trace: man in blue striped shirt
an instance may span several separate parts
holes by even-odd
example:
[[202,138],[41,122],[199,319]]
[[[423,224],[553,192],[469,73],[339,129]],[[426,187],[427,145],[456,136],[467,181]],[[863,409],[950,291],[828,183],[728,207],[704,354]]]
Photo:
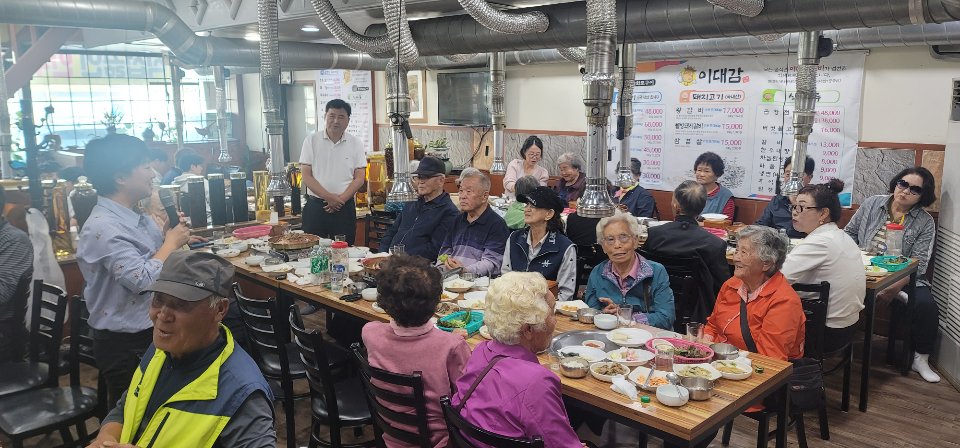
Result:
[[25,354],[27,338],[27,331],[25,327],[25,304],[19,300],[29,288],[29,283],[33,273],[33,248],[28,235],[8,222],[2,215],[6,202],[4,190],[0,185],[0,362],[14,362],[23,360]]
[[439,252],[438,263],[449,269],[462,267],[465,272],[485,276],[496,276],[500,274],[504,251],[509,234],[505,221],[490,208],[488,202],[490,186],[490,180],[484,173],[474,169],[461,175],[459,190],[459,200],[461,213],[455,218]]

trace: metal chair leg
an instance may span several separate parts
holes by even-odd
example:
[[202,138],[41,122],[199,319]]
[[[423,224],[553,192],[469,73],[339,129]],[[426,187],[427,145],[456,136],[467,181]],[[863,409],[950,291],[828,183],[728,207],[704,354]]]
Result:
[[648,436],[643,432],[639,432],[638,435],[638,448],[647,448],[648,442]]
[[796,427],[797,437],[799,448],[807,448],[807,443],[805,433],[805,424],[803,415],[804,414],[800,413],[795,416],[795,423]]
[[847,346],[844,352],[844,361],[842,385],[841,411],[848,412],[850,403],[850,385],[852,373],[853,350],[852,344]]
[[724,427],[722,435],[722,445],[726,446],[729,445],[730,440],[733,426],[733,420],[729,421]]
[[820,406],[818,410],[818,420],[820,428],[820,436],[822,440],[829,440],[830,436],[829,430],[829,426],[826,402],[826,394],[824,390],[822,397],[822,401]]
[[757,447],[760,448],[765,448],[768,446],[769,438],[769,416],[764,413],[759,416],[758,424]]
[[295,423],[294,407],[293,386],[292,381],[285,381],[281,380],[281,386],[284,395],[283,400],[283,404],[286,421],[287,448],[297,448],[296,440]]

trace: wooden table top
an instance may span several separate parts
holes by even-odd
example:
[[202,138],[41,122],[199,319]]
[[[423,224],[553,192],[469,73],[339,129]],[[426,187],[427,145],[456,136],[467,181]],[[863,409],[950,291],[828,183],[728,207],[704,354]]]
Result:
[[[595,379],[591,376],[581,379],[571,379],[561,376],[562,389],[565,395],[635,423],[639,426],[654,428],[684,440],[693,440],[698,438],[739,414],[745,408],[774,391],[785,382],[792,368],[790,363],[752,353],[751,358],[756,366],[762,366],[765,370],[763,374],[755,374],[743,381],[719,379],[711,400],[697,402],[693,401],[679,408],[672,408],[662,405],[651,394],[651,403],[644,407],[640,403],[612,391],[609,384]],[[388,315],[373,310],[371,302],[360,300],[353,302],[344,302],[335,294],[320,286],[299,286],[288,281],[279,281],[280,290],[317,304],[346,312],[365,320],[384,322],[390,321]],[[578,330],[596,329],[595,327],[574,321],[564,316],[558,316],[556,334]],[[467,340],[473,348],[485,339],[475,334]],[[543,353],[540,357],[541,364],[549,365],[549,357]],[[245,276],[248,269],[237,270]],[[648,328],[654,332],[662,330]]]

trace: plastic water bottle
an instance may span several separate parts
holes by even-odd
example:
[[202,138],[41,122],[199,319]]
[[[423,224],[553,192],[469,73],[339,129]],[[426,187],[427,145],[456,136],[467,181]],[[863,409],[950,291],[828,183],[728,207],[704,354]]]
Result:
[[330,254],[329,271],[330,269],[330,288],[331,292],[340,294],[343,290],[343,284],[347,274],[347,266],[349,261],[348,244],[344,241],[338,241],[333,243]]
[[317,244],[311,252],[311,272],[315,277],[314,285],[323,285],[328,281],[329,273],[329,251],[324,247]]

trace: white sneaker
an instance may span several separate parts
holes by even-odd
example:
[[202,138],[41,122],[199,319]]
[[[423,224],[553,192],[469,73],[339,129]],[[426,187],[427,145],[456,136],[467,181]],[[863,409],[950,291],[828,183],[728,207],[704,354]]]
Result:
[[912,365],[912,370],[916,372],[926,381],[932,383],[938,383],[941,379],[937,373],[933,371],[928,362],[929,354],[923,354],[915,353]]

